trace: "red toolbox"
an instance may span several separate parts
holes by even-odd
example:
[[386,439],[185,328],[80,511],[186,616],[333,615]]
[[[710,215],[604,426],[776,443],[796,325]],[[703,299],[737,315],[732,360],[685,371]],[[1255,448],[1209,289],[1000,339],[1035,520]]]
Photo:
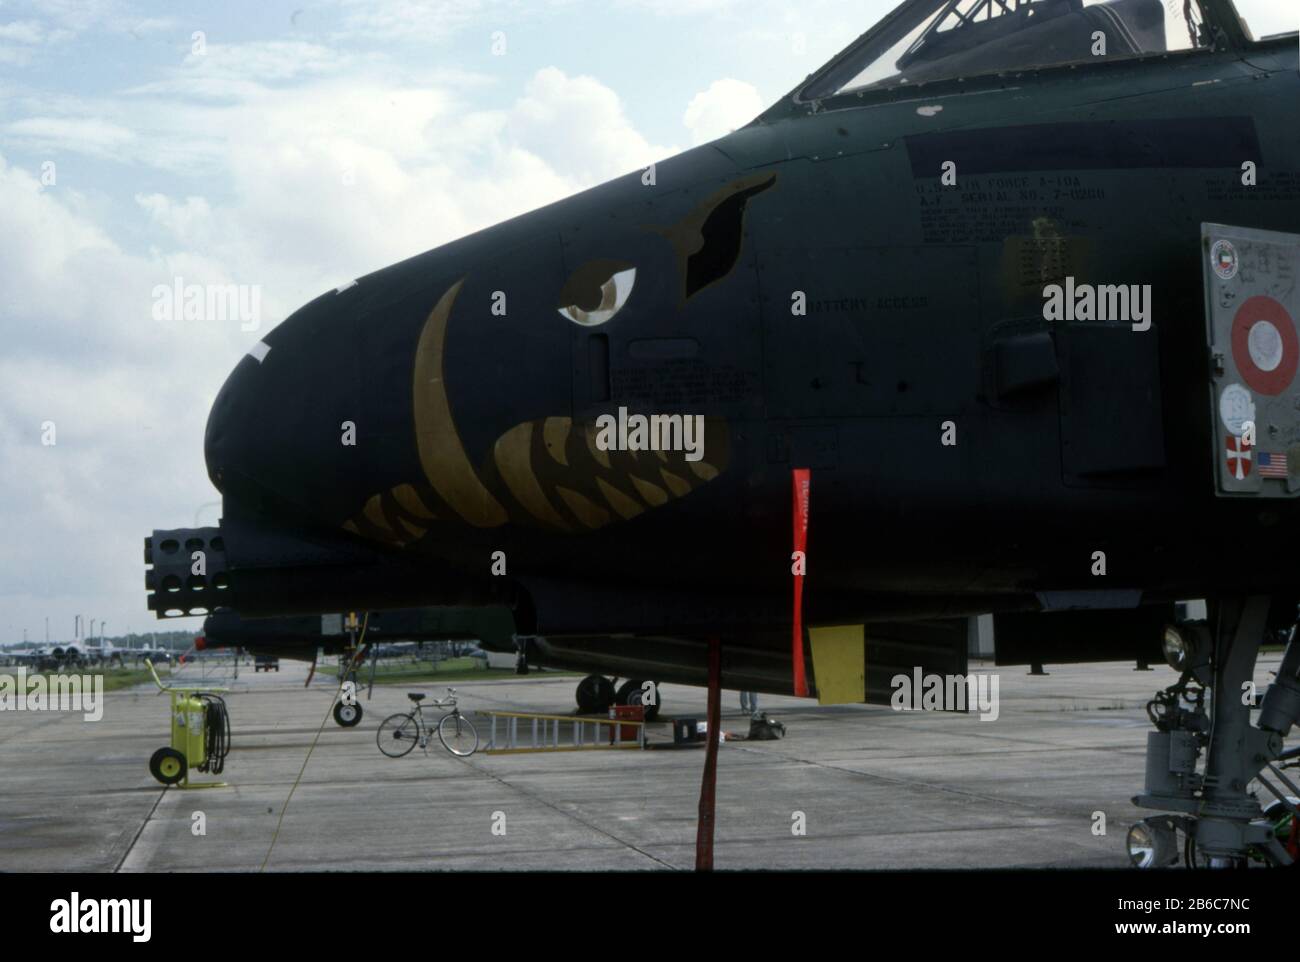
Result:
[[[644,722],[645,708],[641,705],[612,705],[609,711],[609,718],[622,721]],[[612,745],[616,740],[624,742],[636,742],[639,736],[639,726],[635,725],[610,726],[610,741]]]

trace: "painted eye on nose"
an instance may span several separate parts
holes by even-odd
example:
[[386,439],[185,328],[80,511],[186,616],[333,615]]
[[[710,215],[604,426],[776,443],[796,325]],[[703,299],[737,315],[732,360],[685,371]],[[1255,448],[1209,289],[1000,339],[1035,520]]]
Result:
[[558,312],[567,319],[582,326],[598,326],[611,320],[626,303],[634,287],[636,268],[627,263],[613,260],[592,260],[575,270],[560,292]]

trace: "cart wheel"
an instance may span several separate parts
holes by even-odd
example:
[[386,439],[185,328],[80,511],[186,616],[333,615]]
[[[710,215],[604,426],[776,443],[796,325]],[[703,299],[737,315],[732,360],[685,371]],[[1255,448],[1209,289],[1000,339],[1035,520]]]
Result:
[[164,747],[157,750],[153,755],[149,763],[150,771],[157,781],[165,785],[177,784],[185,778],[187,771],[187,764],[185,756],[180,752],[170,747]]
[[362,707],[358,702],[350,705],[339,702],[333,710],[333,718],[340,727],[353,727],[360,723],[363,713]]

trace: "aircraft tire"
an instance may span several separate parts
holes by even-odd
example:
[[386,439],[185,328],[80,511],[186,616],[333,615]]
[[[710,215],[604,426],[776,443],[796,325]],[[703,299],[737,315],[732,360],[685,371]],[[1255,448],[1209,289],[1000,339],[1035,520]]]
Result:
[[[629,679],[619,686],[614,703],[622,705],[641,705],[645,681],[640,679]],[[644,706],[646,721],[654,721],[659,715],[659,688],[657,682],[650,682],[653,686],[654,704]]]
[[354,727],[360,723],[363,715],[362,706],[358,703],[348,705],[340,702],[335,705],[333,712],[334,719],[339,726],[347,728]]
[[[1288,813],[1289,809],[1279,800],[1276,799],[1263,808],[1263,817],[1271,822],[1275,823]],[[1292,862],[1289,867],[1294,870],[1300,869],[1300,860]],[[1293,803],[1300,803],[1294,796],[1288,796]],[[1294,832],[1294,815],[1292,815],[1291,831]],[[1289,839],[1281,839],[1284,846],[1289,843]]]
[[578,709],[583,713],[598,712],[605,712],[615,701],[616,694],[612,682],[603,675],[594,674],[586,676],[578,685],[575,694]]

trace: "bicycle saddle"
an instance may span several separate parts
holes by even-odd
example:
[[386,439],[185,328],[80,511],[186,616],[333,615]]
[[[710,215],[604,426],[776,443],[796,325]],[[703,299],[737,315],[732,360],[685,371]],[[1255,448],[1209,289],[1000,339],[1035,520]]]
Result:
[[413,701],[418,702],[426,698],[426,694],[422,693],[408,693],[408,698]]

